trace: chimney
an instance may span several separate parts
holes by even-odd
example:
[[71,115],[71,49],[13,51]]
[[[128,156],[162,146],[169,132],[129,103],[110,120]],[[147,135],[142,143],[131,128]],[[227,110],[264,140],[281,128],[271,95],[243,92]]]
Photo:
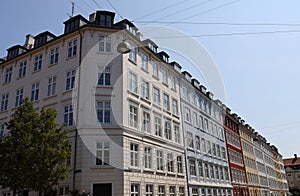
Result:
[[294,158],[297,159],[297,154],[294,154]]
[[33,35],[29,34],[28,35],[27,33],[25,42],[24,47],[28,49],[29,49],[33,48],[34,42],[35,41]]

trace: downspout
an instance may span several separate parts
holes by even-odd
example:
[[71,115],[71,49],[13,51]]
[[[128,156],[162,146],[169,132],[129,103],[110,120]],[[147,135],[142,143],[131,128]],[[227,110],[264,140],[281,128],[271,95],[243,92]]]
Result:
[[79,113],[79,106],[80,88],[81,70],[82,52],[82,35],[80,29],[78,30],[80,37],[79,53],[78,66],[78,82],[77,89],[78,87],[77,96],[77,107],[76,116],[75,133],[74,149],[73,164],[73,178],[72,180],[73,194],[75,193],[76,175],[77,171],[76,170],[77,157],[78,135],[78,129],[77,129]]

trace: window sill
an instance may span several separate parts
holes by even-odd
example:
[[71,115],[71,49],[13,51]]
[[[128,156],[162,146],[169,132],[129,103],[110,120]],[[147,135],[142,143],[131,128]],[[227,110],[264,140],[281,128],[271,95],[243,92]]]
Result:
[[2,111],[0,111],[0,114],[7,113],[8,111],[8,109]]
[[171,115],[171,114],[170,110],[167,110],[163,109],[163,111],[170,115]]
[[109,55],[113,55],[113,53],[111,52],[101,51],[97,51],[96,54],[102,54]]
[[23,76],[20,77],[20,76],[15,79],[18,80],[25,78],[25,75]]
[[77,57],[77,54],[74,55],[66,58],[65,61],[68,61]]
[[110,85],[98,85],[98,83],[96,87],[99,88],[103,88],[112,89],[114,87]]
[[74,88],[73,88],[69,90],[65,90],[62,94],[64,95],[69,93],[73,91],[74,90],[76,89]]
[[158,105],[154,103],[151,105],[160,110],[161,110],[161,109],[160,105]]
[[170,176],[176,176],[176,173],[172,172],[167,172],[167,175]]
[[149,71],[146,69],[142,67],[141,66],[141,70],[148,74],[149,74]]
[[154,170],[149,168],[144,168],[143,172],[146,173],[154,173]]
[[135,65],[137,65],[137,63],[129,58],[128,57],[128,61]]
[[177,173],[177,177],[184,178],[186,176],[182,173]]
[[37,69],[39,70],[33,70],[32,74],[33,74],[37,73],[41,71],[41,69]]
[[180,117],[176,114],[172,114],[172,116],[178,119],[180,119]]
[[158,76],[152,75],[153,78],[159,81],[159,80]]
[[150,105],[151,105],[151,103],[149,99],[142,97],[140,99]]
[[127,92],[137,98],[139,98],[139,95],[136,93],[129,90],[127,90]]
[[89,168],[91,169],[113,169],[115,168],[109,165],[94,165]]
[[59,64],[58,63],[57,61],[56,63],[51,64],[47,67],[49,68],[52,67]]
[[139,172],[142,170],[138,167],[130,166],[128,169],[128,171],[133,172]]
[[164,176],[165,172],[162,170],[156,170],[156,174],[163,174]]
[[42,100],[46,101],[49,99],[56,98],[57,98],[57,94],[49,96],[48,96]]
[[169,85],[167,83],[163,82],[162,83],[163,85],[167,87],[169,87]]

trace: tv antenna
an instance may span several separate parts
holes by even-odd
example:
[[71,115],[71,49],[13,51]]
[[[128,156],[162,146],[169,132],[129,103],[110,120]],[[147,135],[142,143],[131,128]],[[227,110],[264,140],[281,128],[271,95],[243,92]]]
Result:
[[72,3],[72,7],[71,16],[68,12],[67,15],[71,18],[72,18],[74,14],[74,7],[75,3],[74,2],[70,2]]

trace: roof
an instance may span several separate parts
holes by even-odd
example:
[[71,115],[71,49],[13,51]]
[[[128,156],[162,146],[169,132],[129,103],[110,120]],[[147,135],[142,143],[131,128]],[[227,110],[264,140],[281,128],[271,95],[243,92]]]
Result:
[[300,158],[290,158],[286,159],[283,159],[284,166],[289,166],[300,165]]

